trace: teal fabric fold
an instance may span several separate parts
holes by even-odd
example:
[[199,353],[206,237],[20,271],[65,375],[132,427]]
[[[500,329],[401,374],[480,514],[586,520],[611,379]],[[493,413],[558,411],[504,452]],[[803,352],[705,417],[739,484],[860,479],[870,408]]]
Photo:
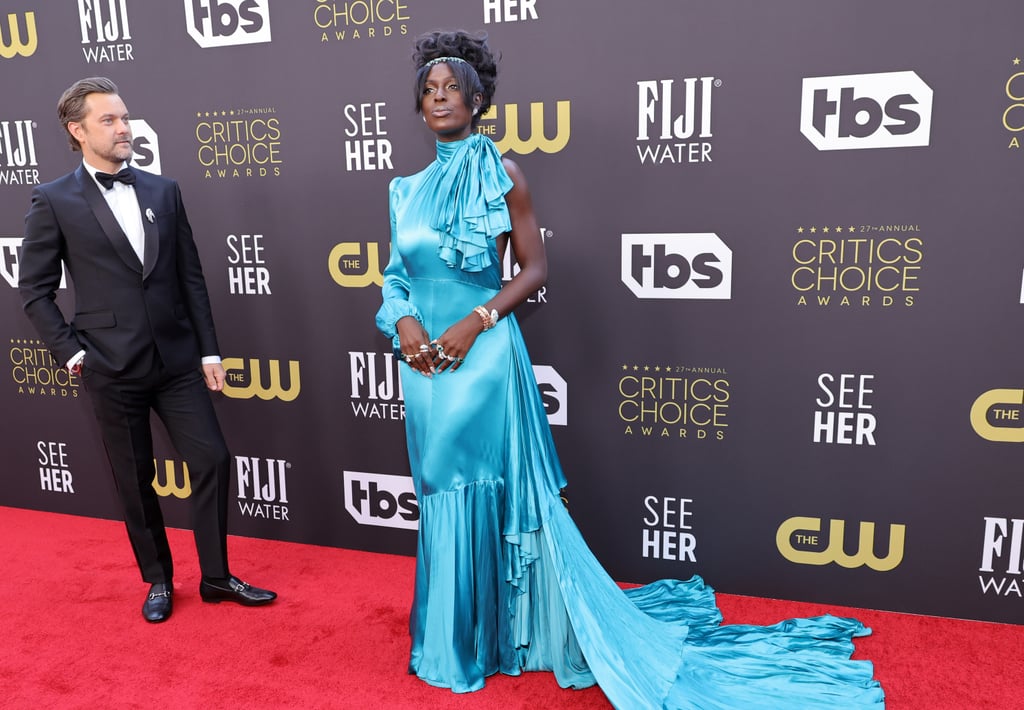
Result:
[[514,186],[502,164],[500,154],[492,140],[475,132],[465,140],[450,142],[437,142],[436,180],[435,203],[425,206],[427,213],[432,215],[431,226],[441,235],[437,253],[449,266],[471,272],[481,271],[492,264],[487,241],[512,229],[504,195]]

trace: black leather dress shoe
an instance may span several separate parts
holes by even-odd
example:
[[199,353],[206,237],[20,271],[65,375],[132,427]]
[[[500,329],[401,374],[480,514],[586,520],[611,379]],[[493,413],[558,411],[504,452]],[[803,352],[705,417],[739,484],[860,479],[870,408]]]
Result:
[[225,579],[213,579],[203,578],[200,584],[200,594],[203,601],[210,603],[218,603],[222,601],[230,601],[249,606],[256,606],[268,604],[276,598],[277,594],[271,591],[252,586],[232,576]]
[[147,622],[158,623],[167,620],[172,613],[172,598],[173,588],[171,583],[157,583],[152,585],[142,608],[142,614]]

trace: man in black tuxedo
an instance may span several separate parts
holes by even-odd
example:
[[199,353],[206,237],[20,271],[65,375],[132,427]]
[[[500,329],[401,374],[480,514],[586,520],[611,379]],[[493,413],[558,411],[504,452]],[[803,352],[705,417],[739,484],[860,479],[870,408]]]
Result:
[[[152,486],[155,468],[149,412],[160,416],[176,449],[188,465],[192,486],[192,523],[202,576],[199,593],[205,602],[234,601],[248,606],[270,603],[277,594],[248,585],[230,574],[227,558],[226,531],[230,457],[207,389],[221,392],[225,380],[204,276],[177,182],[126,166],[133,152],[129,115],[113,81],[96,76],[76,82],[61,97],[57,110],[73,150],[83,152],[83,162],[74,172],[34,189],[21,253],[19,285],[25,312],[57,360],[81,375],[93,405],[124,512],[126,529],[144,581],[151,585],[142,613],[149,622],[165,621],[172,611],[172,561],[157,495]],[[75,288],[75,314],[69,325],[54,299],[64,263]]]

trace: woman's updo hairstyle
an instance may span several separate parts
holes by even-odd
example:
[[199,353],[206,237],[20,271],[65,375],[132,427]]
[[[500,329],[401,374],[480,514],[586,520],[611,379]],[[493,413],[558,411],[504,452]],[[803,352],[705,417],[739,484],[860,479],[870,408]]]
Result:
[[482,97],[478,113],[474,115],[472,123],[474,127],[490,107],[496,84],[497,64],[496,59],[487,45],[487,37],[485,33],[477,37],[463,31],[442,32],[436,31],[420,36],[416,41],[413,53],[414,64],[417,69],[415,88],[415,104],[417,112],[421,111],[421,104],[427,78],[431,68],[430,62],[441,57],[452,57],[465,60],[447,63],[457,80],[466,107],[472,110],[474,96],[478,94]]

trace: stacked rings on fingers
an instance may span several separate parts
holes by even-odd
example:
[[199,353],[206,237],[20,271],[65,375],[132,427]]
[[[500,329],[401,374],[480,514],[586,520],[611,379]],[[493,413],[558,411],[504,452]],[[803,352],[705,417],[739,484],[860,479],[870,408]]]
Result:
[[428,352],[430,348],[429,347],[426,343],[422,343],[419,347],[420,352]]

